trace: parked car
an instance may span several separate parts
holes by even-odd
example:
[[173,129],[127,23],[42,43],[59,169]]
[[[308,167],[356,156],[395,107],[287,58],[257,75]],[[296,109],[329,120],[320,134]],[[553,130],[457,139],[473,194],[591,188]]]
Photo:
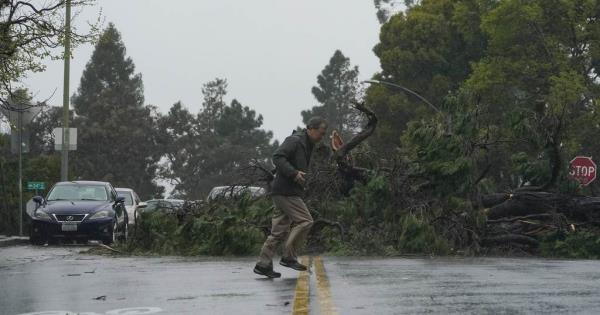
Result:
[[147,206],[146,202],[142,202],[137,194],[133,189],[127,188],[115,188],[118,195],[125,198],[124,204],[129,218],[128,223],[130,226],[135,224],[136,219],[137,221],[138,211],[139,211]]
[[210,192],[207,197],[207,201],[212,201],[223,198],[224,199],[230,199],[239,197],[245,194],[249,194],[251,198],[258,198],[266,194],[266,190],[262,187],[246,186],[234,185],[232,186],[219,186],[212,188]]
[[119,196],[111,184],[106,182],[90,181],[70,181],[68,182],[59,182],[52,187],[45,199],[40,195],[33,198],[36,204],[35,210],[31,213],[32,225],[30,233],[30,240],[32,244],[40,245],[45,244],[48,240],[61,239],[98,240],[108,245],[119,239],[126,239],[128,234],[128,218],[124,203],[125,198]]
[[141,211],[145,213],[150,213],[154,212],[159,211],[166,213],[176,213],[180,212],[183,208],[185,201],[178,199],[153,199],[145,202],[147,206]]

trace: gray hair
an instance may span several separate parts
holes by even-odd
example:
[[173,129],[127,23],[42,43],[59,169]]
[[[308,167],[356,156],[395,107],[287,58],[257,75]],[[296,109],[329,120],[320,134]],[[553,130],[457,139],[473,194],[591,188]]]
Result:
[[327,120],[322,117],[318,116],[314,116],[310,118],[307,123],[306,126],[307,129],[318,129],[322,127],[323,125],[326,129],[328,127],[328,123]]

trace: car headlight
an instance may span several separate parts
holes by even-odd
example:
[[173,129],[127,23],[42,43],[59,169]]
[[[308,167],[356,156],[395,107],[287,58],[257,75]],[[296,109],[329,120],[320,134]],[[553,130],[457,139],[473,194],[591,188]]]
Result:
[[107,210],[102,210],[92,215],[89,219],[98,219],[105,218],[110,216],[110,212]]
[[52,220],[48,213],[45,212],[41,210],[36,210],[34,214],[35,219],[44,220]]

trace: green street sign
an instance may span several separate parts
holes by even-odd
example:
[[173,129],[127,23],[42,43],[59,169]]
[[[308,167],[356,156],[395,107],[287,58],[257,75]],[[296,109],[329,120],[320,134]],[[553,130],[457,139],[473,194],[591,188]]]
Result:
[[46,183],[44,182],[27,182],[27,189],[30,190],[42,190],[46,189]]

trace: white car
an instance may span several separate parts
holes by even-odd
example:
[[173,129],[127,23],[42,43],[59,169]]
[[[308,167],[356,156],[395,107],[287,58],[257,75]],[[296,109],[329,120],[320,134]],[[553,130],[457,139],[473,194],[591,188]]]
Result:
[[239,197],[245,194],[249,194],[251,198],[258,198],[266,194],[266,190],[262,187],[246,186],[238,186],[218,186],[213,188],[208,195],[207,201],[211,201],[223,198],[224,199],[230,199]]
[[145,208],[147,205],[146,203],[141,201],[141,200],[137,194],[133,189],[127,188],[114,188],[117,192],[118,196],[121,196],[125,198],[125,202],[124,202],[128,216],[129,225],[135,225],[136,215],[139,216],[139,209]]

